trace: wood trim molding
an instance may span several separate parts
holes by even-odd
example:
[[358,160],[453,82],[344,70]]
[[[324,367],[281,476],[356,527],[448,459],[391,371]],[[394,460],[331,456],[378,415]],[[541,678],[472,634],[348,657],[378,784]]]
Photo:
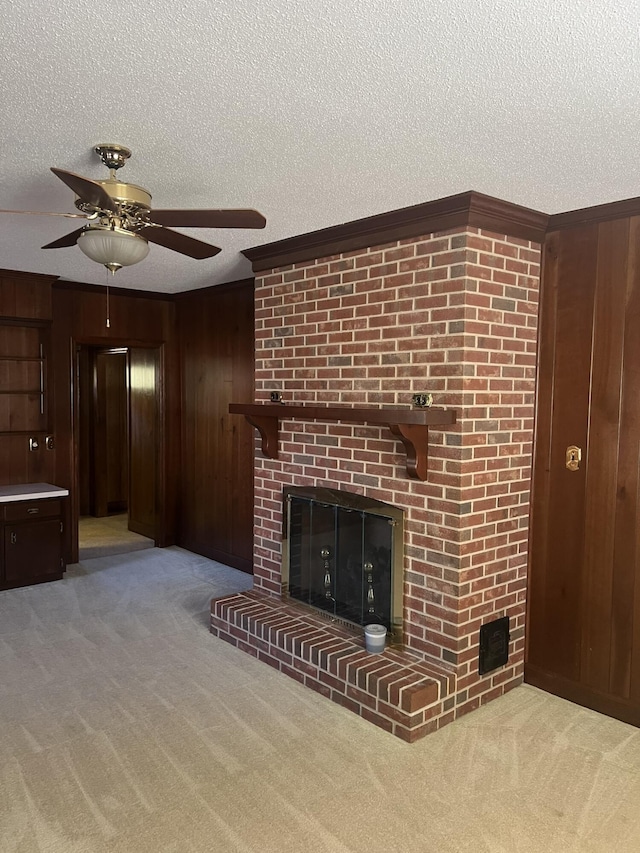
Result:
[[218,296],[223,293],[231,291],[235,289],[241,289],[249,285],[253,285],[255,281],[253,277],[238,280],[234,280],[201,288],[178,292],[171,295],[176,302],[181,302],[189,299],[196,298],[196,299],[214,294]]
[[21,271],[4,269],[0,269],[0,279],[27,279],[33,281],[38,281],[44,283],[53,283],[57,282],[59,277],[55,275],[48,275],[37,273],[33,273],[25,271]]
[[[155,291],[140,290],[136,289],[109,285],[108,285],[111,296],[127,296],[135,298],[146,298],[170,302],[174,300],[175,294]],[[106,291],[107,285],[93,284],[64,280],[62,281],[58,280],[53,283],[54,290],[65,290],[88,293],[101,293]]]
[[483,228],[497,233],[541,243],[546,233],[548,215],[540,212],[472,191],[369,217],[247,249],[242,253],[253,263],[253,271],[257,272],[386,243],[451,229],[469,227]]
[[524,679],[526,683],[579,705],[592,709],[598,712],[615,718],[635,726],[640,726],[640,708],[630,699],[601,693],[585,684],[550,672],[536,665],[525,661]]
[[632,217],[640,215],[640,197],[636,197],[618,201],[556,214],[549,217],[548,232],[607,221]]
[[456,412],[448,409],[429,409],[355,408],[340,406],[290,405],[264,403],[231,403],[228,410],[232,414],[243,414],[248,422],[260,432],[262,451],[267,458],[278,459],[279,421],[290,419],[336,421],[380,424],[388,427],[393,435],[400,439],[406,450],[406,467],[408,476],[415,479],[426,480],[428,465],[428,426],[446,426],[456,422]]

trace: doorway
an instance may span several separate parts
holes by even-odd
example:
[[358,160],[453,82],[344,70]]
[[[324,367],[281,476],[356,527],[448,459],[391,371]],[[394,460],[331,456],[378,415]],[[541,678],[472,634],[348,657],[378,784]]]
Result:
[[159,541],[159,459],[161,402],[160,397],[160,351],[158,347],[114,346],[77,344],[77,436],[79,524],[78,529],[80,557],[85,558],[151,547]]

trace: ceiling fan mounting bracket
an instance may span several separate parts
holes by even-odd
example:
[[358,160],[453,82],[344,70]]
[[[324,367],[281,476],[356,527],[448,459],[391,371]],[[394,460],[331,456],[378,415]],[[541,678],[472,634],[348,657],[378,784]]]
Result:
[[[133,184],[121,182],[114,178],[110,178],[106,180],[100,180],[93,182],[100,185],[112,200],[117,204],[118,210],[129,215],[148,214],[151,208],[152,195],[145,189]],[[78,197],[75,202],[76,207],[84,212],[90,212],[96,209],[94,205]]]
[[94,147],[95,152],[100,158],[103,164],[110,170],[116,170],[124,166],[127,160],[131,155],[131,150],[123,146],[113,143],[100,143]]

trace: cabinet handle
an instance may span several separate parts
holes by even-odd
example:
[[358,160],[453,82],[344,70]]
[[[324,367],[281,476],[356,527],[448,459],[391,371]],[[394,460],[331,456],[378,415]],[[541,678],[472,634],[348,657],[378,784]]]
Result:
[[14,545],[17,543],[17,535],[15,532],[11,532],[10,537],[10,542],[13,546]]
[[40,510],[38,509],[40,508],[28,508],[27,511],[27,513],[32,515],[34,514],[38,514]]

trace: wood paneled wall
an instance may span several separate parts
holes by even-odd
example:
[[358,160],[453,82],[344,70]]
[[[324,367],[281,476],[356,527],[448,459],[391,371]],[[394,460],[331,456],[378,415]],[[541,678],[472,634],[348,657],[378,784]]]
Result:
[[183,547],[246,571],[252,571],[253,533],[253,429],[242,417],[228,414],[229,402],[254,401],[254,338],[253,283],[252,279],[191,293],[178,300],[178,310],[182,359],[182,432],[183,442],[179,540]]
[[[612,211],[602,210],[602,221],[563,220],[549,234],[545,244],[541,302],[538,395],[531,546],[526,681],[577,702],[640,726],[640,369],[640,216],[617,216],[614,205]],[[566,467],[567,447],[579,446],[583,456],[577,471]]]

